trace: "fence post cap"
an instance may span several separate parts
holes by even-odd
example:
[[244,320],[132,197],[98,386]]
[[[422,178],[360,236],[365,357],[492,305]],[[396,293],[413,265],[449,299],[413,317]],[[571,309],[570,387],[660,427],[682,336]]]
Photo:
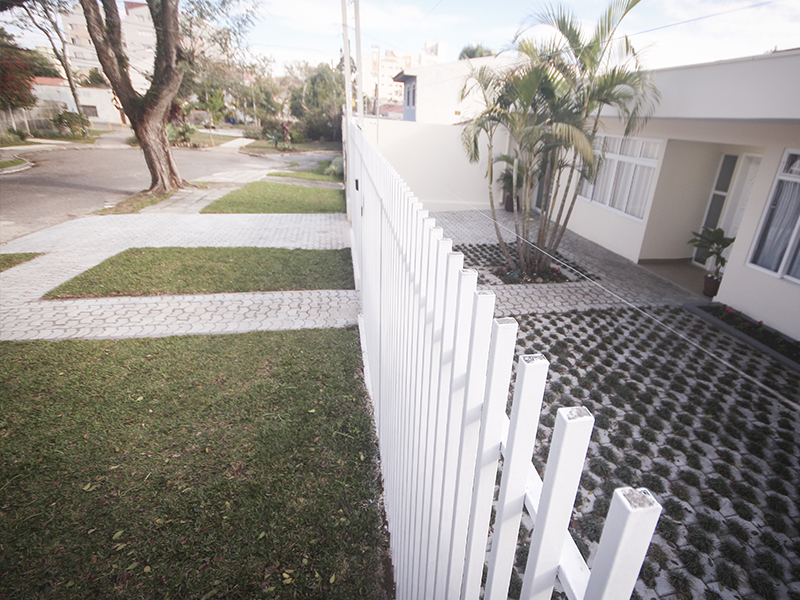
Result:
[[546,357],[540,353],[536,353],[534,354],[524,355],[520,357],[520,361],[530,364],[536,363],[541,361],[548,362]]
[[558,410],[558,417],[568,421],[589,420],[593,421],[594,420],[589,410],[581,406],[576,407],[560,408]]
[[624,487],[615,489],[615,495],[624,501],[629,511],[649,510],[657,507],[660,511],[661,506],[652,495],[648,489],[644,488],[635,489],[630,487]]

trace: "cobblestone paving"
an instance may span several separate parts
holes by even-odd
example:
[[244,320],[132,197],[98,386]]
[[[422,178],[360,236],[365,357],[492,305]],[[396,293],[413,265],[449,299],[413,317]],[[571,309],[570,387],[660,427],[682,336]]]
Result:
[[[349,226],[344,214],[309,215],[305,214],[232,215],[168,214],[175,209],[168,206],[158,214],[89,217],[68,222],[12,241],[0,247],[1,253],[44,252],[42,256],[0,273],[0,340],[91,338],[113,338],[242,332],[246,331],[348,326],[356,323],[360,305],[356,290],[273,292],[125,298],[107,298],[60,301],[40,299],[43,294],[112,256],[132,247],[264,247],[330,249],[349,247]],[[195,195],[208,192],[200,189]]]
[[[703,299],[611,252],[569,231],[563,237],[559,252],[600,277],[599,281],[583,281],[555,284],[530,284],[489,286],[496,294],[496,316],[536,312],[559,312],[623,306],[629,303],[637,306],[652,305],[678,305]],[[454,244],[492,244],[498,242],[489,212],[435,212],[436,224],[443,229],[444,236],[452,239]],[[496,211],[507,243],[514,239],[513,215],[504,211]]]

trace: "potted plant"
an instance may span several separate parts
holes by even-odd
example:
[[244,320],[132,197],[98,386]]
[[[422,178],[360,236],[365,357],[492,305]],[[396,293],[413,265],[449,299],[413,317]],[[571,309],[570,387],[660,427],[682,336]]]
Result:
[[715,268],[714,272],[706,275],[704,283],[704,295],[712,298],[717,294],[722,277],[720,273],[722,267],[726,264],[727,260],[722,254],[735,240],[735,238],[726,237],[723,229],[718,227],[713,229],[704,226],[701,232],[692,232],[695,237],[688,241],[689,244],[702,251],[703,256],[706,260],[713,257]]

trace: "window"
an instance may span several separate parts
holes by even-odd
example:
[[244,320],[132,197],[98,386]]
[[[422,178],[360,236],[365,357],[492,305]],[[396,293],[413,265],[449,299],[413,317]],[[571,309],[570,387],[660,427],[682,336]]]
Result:
[[608,135],[598,137],[597,142],[602,144],[604,159],[594,184],[584,181],[579,194],[584,198],[640,219],[644,216],[647,200],[653,181],[658,161],[657,159],[660,141],[655,140],[628,138]]
[[782,277],[786,276],[800,280],[800,206],[800,151],[787,151],[784,156],[772,190],[771,197],[764,216],[756,245],[751,259],[752,263],[777,274]]
[[81,105],[82,113],[87,117],[98,117],[98,112],[96,106],[88,105]]

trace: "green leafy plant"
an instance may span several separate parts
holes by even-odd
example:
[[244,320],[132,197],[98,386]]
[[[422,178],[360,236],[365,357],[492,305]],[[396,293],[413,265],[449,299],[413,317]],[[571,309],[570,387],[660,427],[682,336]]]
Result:
[[723,252],[735,241],[735,238],[727,238],[723,229],[719,228],[712,229],[704,226],[701,232],[692,232],[695,237],[686,242],[690,245],[695,247],[701,251],[704,259],[713,258],[715,269],[713,276],[716,279],[721,279],[720,273],[721,268],[725,266],[727,259],[723,256]]

